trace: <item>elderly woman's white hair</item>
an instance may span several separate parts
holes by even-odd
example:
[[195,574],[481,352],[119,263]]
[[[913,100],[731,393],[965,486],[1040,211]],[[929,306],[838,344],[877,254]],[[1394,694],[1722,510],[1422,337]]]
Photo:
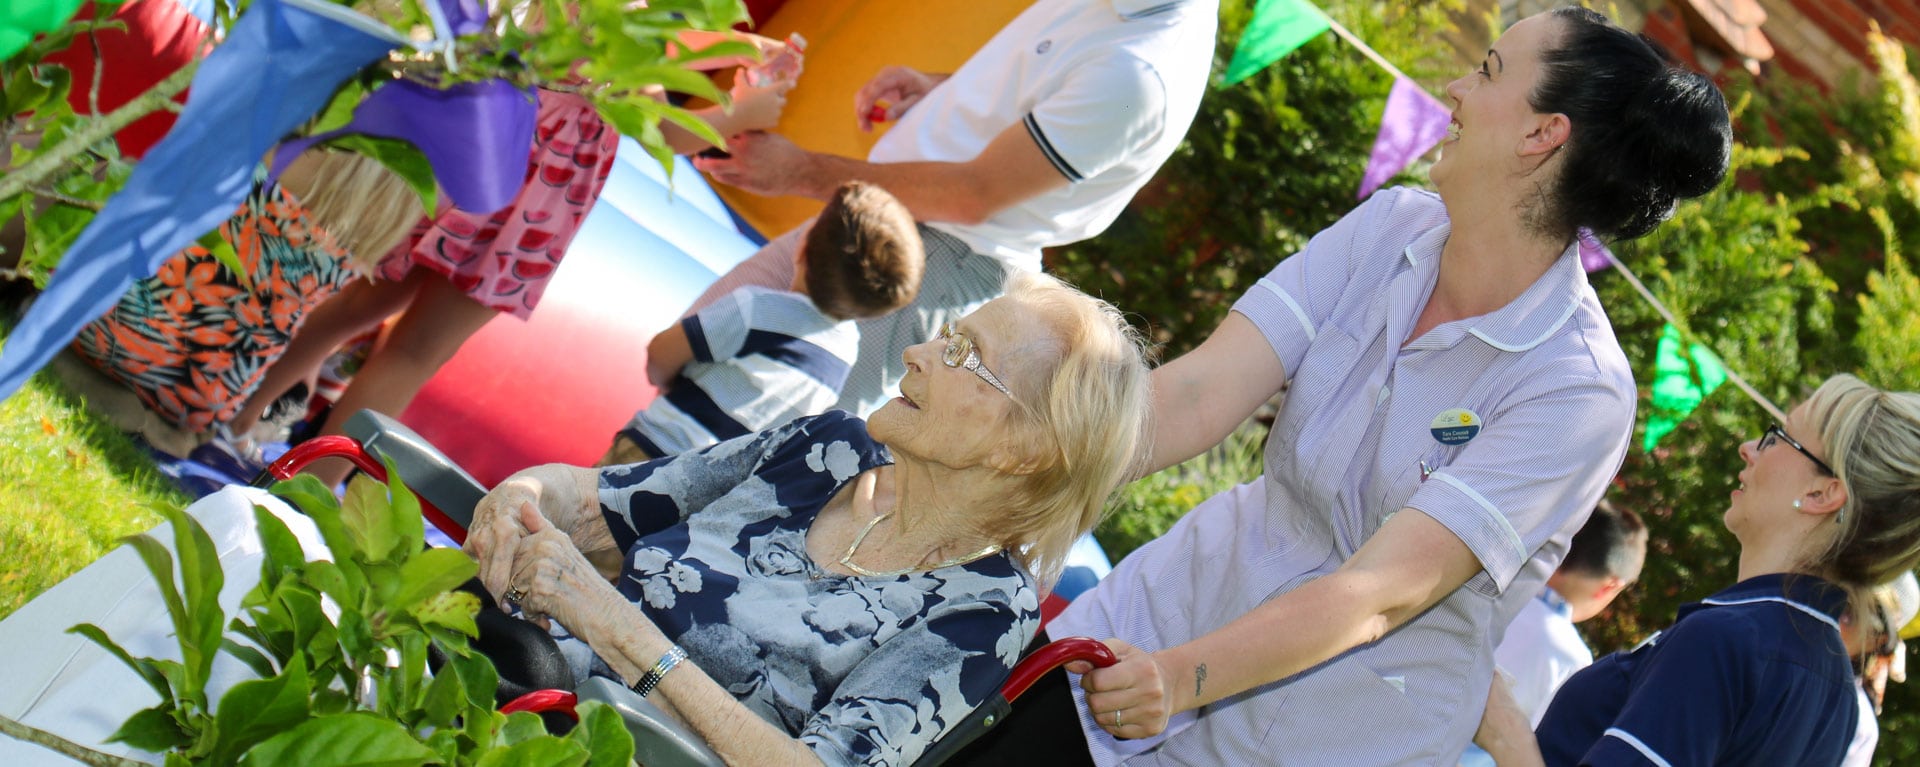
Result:
[[1009,350],[1006,363],[1016,405],[1014,427],[1030,435],[1035,448],[1027,466],[1017,468],[1027,479],[1017,498],[1009,499],[1007,514],[994,517],[987,531],[1012,552],[1043,585],[1049,586],[1058,576],[1074,540],[1099,524],[1110,493],[1136,474],[1145,458],[1151,407],[1148,357],[1143,339],[1115,307],[1044,274],[1019,273],[1009,279],[1005,296],[1029,308],[1050,332],[1034,336]]

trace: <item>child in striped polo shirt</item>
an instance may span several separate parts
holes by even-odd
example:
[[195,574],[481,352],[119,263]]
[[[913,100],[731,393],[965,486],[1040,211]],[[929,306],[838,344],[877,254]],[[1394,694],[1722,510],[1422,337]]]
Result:
[[618,432],[599,465],[633,463],[699,449],[733,437],[773,428],[800,416],[821,413],[834,405],[859,349],[860,333],[855,320],[884,316],[911,302],[919,291],[925,251],[910,213],[896,198],[877,186],[854,180],[839,187],[815,221],[796,257],[796,273],[789,292],[745,285],[658,334],[648,346],[648,378],[662,393]]

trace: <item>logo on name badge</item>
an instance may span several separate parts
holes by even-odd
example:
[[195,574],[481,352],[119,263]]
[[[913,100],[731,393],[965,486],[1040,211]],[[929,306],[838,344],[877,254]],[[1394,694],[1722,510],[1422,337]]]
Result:
[[1476,437],[1483,423],[1479,415],[1471,410],[1463,408],[1455,408],[1443,412],[1434,418],[1430,425],[1430,432],[1437,441],[1446,445],[1459,445],[1465,443]]

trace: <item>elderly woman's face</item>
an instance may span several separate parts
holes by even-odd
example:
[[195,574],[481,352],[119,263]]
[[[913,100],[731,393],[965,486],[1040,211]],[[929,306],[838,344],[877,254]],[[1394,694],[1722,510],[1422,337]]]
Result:
[[959,469],[971,468],[1009,459],[1014,440],[1008,426],[1016,406],[1013,393],[1026,388],[1013,378],[1020,371],[1010,363],[1016,352],[1050,331],[1030,308],[1010,298],[993,300],[927,341],[908,348],[903,355],[907,370],[900,383],[900,395],[885,404],[869,418],[869,432],[897,453]]

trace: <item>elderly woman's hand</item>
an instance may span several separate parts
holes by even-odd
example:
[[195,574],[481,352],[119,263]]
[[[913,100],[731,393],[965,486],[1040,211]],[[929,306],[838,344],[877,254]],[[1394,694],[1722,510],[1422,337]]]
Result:
[[1080,684],[1086,692],[1088,709],[1101,728],[1122,739],[1151,737],[1164,731],[1174,708],[1174,693],[1170,686],[1173,678],[1153,655],[1119,639],[1103,640],[1119,660],[1113,666],[1097,669],[1086,663],[1070,664],[1067,670],[1083,674]]
[[597,571],[568,535],[555,527],[531,506],[523,506],[518,518],[526,534],[520,538],[512,556],[510,583],[514,601],[532,618],[553,617],[578,635],[590,635],[589,621],[605,617],[608,610],[618,608],[604,603],[610,594],[622,605],[617,592]]
[[512,586],[510,579],[515,556],[520,542],[528,533],[521,521],[523,509],[537,512],[543,484],[531,477],[515,476],[502,483],[484,497],[476,506],[463,549],[478,562],[480,582],[497,598],[505,598]]

